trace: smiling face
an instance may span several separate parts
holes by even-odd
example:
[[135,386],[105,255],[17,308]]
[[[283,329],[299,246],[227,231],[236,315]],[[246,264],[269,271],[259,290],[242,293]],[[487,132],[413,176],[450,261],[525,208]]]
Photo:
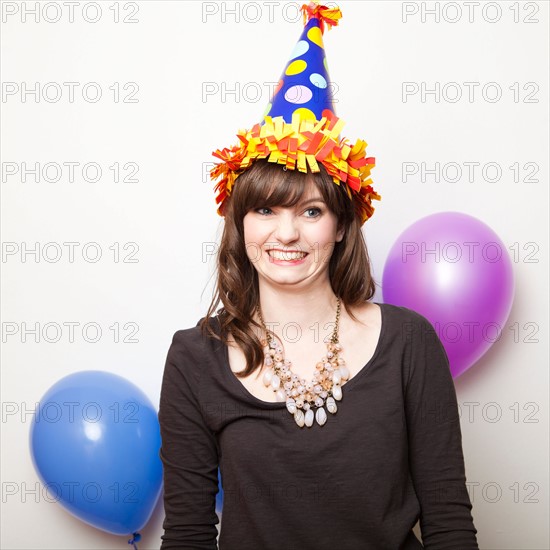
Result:
[[320,191],[312,180],[308,178],[303,192],[296,203],[289,206],[258,206],[249,210],[243,218],[244,241],[247,255],[258,274],[259,278],[272,284],[283,285],[304,285],[328,277],[329,262],[336,242],[340,242],[344,235],[344,229],[338,229],[338,218],[328,207]]
[[[244,319],[251,320],[255,308],[259,305],[262,286],[268,297],[276,300],[278,291],[307,296],[310,290],[321,290],[313,297],[330,295],[330,288],[346,304],[357,304],[373,297],[375,288],[365,241],[361,229],[361,213],[352,197],[352,191],[345,182],[335,180],[320,163],[318,173],[304,173],[297,170],[285,170],[280,164],[259,158],[235,179],[231,193],[225,200],[223,231],[217,256],[217,287],[208,315],[221,311],[221,315],[235,311]],[[221,301],[224,310],[216,310]],[[323,288],[316,288],[319,281]]]

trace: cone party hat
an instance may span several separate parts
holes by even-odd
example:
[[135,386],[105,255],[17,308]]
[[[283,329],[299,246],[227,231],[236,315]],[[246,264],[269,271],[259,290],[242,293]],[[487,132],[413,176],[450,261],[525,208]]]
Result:
[[332,91],[328,75],[327,63],[324,51],[323,36],[320,26],[322,21],[317,17],[312,17],[307,23],[302,34],[291,55],[290,60],[278,82],[272,101],[268,106],[265,115],[275,116],[279,115],[283,117],[287,123],[291,123],[293,114],[297,113],[301,119],[320,120],[325,109],[329,110],[334,113]]
[[277,84],[272,98],[266,109],[263,119],[249,130],[240,130],[237,135],[240,143],[229,148],[214,151],[212,155],[221,160],[209,171],[213,180],[221,179],[215,184],[217,212],[223,217],[224,202],[230,195],[236,179],[243,172],[257,159],[266,159],[287,169],[316,173],[321,163],[337,185],[343,184],[349,198],[353,201],[362,225],[375,212],[371,200],[382,200],[371,186],[370,172],[375,163],[375,158],[366,156],[367,142],[359,140],[353,145],[339,135],[345,122],[336,117],[323,40],[324,30],[338,24],[341,14],[339,8],[329,8],[314,2],[302,6],[305,27]]

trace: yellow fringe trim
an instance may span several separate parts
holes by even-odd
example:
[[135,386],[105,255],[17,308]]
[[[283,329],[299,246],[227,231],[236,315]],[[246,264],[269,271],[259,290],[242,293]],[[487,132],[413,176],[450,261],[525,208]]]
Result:
[[346,138],[337,139],[345,123],[329,110],[325,110],[320,121],[299,119],[299,115],[294,115],[291,123],[287,123],[282,116],[273,118],[269,116],[264,117],[264,125],[258,123],[249,130],[240,130],[237,134],[241,144],[213,152],[213,156],[222,160],[209,171],[212,180],[222,179],[214,186],[219,215],[223,216],[223,205],[226,198],[230,196],[236,178],[251,165],[254,160],[263,159],[282,165],[289,169],[307,173],[307,169],[314,173],[319,173],[320,162],[332,177],[335,184],[345,183],[348,197],[354,200],[362,224],[371,217],[375,210],[371,200],[381,200],[381,196],[375,192],[371,185],[370,171],[375,165],[374,157],[366,157],[367,142],[358,139],[352,146]]

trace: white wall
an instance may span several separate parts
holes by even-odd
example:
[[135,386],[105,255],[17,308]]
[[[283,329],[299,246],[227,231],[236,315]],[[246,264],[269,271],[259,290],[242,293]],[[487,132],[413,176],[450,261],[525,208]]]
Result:
[[[43,326],[49,322],[97,322],[104,331],[97,344],[86,343],[78,330],[73,344],[65,331],[58,343],[22,341],[21,334],[2,336],[2,405],[30,410],[50,386],[68,373],[90,369],[108,370],[132,380],[157,404],[165,356],[174,331],[194,325],[207,308],[213,263],[203,256],[204,243],[215,243],[220,227],[210,183],[205,174],[211,151],[234,143],[236,131],[259,120],[269,99],[269,84],[277,80],[302,29],[294,3],[240,3],[237,17],[224,11],[234,3],[167,1],[118,4],[121,20],[137,5],[136,23],[115,23],[111,2],[99,2],[103,14],[95,24],[82,19],[96,17],[93,7],[76,6],[73,24],[62,2],[51,2],[45,17],[54,20],[56,8],[63,9],[59,22],[22,20],[21,10],[34,8],[34,2],[2,3],[2,79],[19,87],[18,94],[2,96],[2,163],[81,163],[71,183],[66,169],[60,182],[22,181],[19,173],[2,181],[2,241],[20,247],[58,243],[65,251],[57,263],[17,254],[2,259],[2,322]],[[493,228],[510,249],[516,280],[515,302],[502,338],[475,366],[455,381],[462,414],[463,446],[481,549],[548,549],[548,47],[548,2],[471,2],[472,22],[467,3],[439,2],[440,21],[422,11],[436,8],[436,2],[343,1],[341,26],[324,35],[331,76],[337,87],[337,114],[347,121],[344,136],[365,138],[377,162],[373,180],[383,199],[365,230],[379,284],[387,253],[400,232],[420,217],[439,211],[458,210],[477,217]],[[19,492],[2,498],[2,549],[127,548],[125,538],[107,535],[76,520],[55,503],[25,492],[37,483],[27,444],[31,415],[2,415],[2,482],[17,483]],[[465,171],[457,183],[416,175],[402,182],[403,162],[459,164]],[[20,89],[23,84],[58,82],[64,92],[59,102],[22,100]],[[139,344],[113,343],[111,324],[133,321],[139,326]],[[140,548],[159,548],[163,513],[160,504],[144,532]],[[403,82],[445,87],[438,103],[433,96],[402,98]],[[136,162],[138,183],[115,183],[110,165]],[[131,82],[138,83],[137,103],[115,102],[110,87]],[[114,262],[112,246],[138,243],[137,263]],[[87,162],[99,163],[104,175],[96,184],[83,180],[80,167]],[[99,243],[104,256],[96,263],[84,260],[81,252],[85,243]],[[96,104],[82,98],[83,85],[96,81],[104,94]],[[491,162],[503,170],[499,182],[485,179],[480,167]],[[212,88],[238,89],[240,96],[204,95],[205,82]],[[80,242],[73,264],[62,242]],[[80,82],[72,104],[64,82]],[[465,169],[468,162],[480,163],[471,182]],[[529,182],[526,162],[539,169]],[[464,82],[475,82],[471,102]],[[521,166],[517,184],[509,166]],[[457,87],[457,82],[464,97],[452,103]],[[503,96],[491,103],[496,88],[495,82]],[[532,90],[537,102],[525,102]]]

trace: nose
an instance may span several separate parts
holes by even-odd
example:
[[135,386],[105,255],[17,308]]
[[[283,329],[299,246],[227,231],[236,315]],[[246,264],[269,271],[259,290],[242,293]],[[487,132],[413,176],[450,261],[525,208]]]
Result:
[[273,235],[280,243],[285,244],[297,241],[299,237],[299,231],[293,212],[287,211],[278,215],[277,225]]

